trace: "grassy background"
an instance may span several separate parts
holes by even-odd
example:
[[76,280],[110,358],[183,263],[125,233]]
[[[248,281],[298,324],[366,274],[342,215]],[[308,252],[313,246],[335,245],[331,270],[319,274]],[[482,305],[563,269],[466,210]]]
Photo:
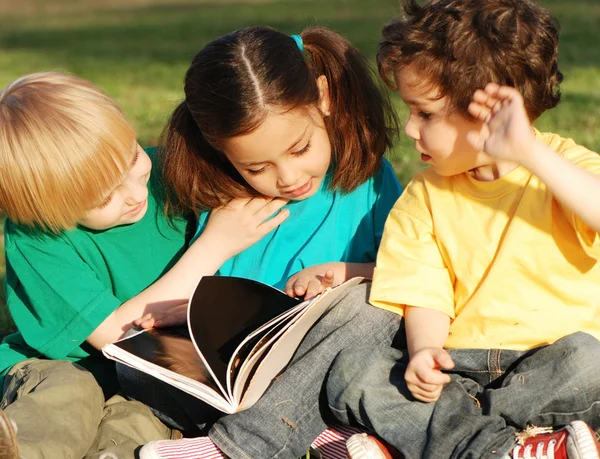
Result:
[[[91,80],[119,101],[138,131],[141,145],[154,143],[171,110],[182,96],[182,79],[192,57],[205,43],[234,29],[250,25],[268,25],[290,34],[299,32],[308,25],[324,25],[340,31],[370,57],[374,56],[381,26],[399,13],[398,0],[95,0],[0,0],[0,87],[22,74],[43,70],[66,70]],[[558,108],[544,115],[536,124],[540,129],[555,131],[568,136],[596,151],[600,151],[600,43],[600,3],[596,0],[541,0],[542,4],[558,18],[562,28],[560,63],[565,76],[563,100]],[[402,182],[406,183],[420,164],[407,139],[401,139],[393,153],[393,163]],[[3,300],[3,285],[0,292],[0,337],[12,328]],[[0,263],[0,282],[4,279],[4,258]],[[398,104],[403,115],[405,109]]]

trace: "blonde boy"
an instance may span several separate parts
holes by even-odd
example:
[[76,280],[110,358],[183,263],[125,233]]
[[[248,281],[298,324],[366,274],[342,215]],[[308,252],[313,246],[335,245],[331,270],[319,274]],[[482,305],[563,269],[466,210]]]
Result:
[[[118,390],[113,364],[102,357],[99,348],[120,338],[142,315],[184,303],[202,274],[212,274],[229,257],[264,235],[283,220],[279,216],[266,223],[252,216],[258,207],[217,210],[211,218],[206,233],[185,252],[187,220],[177,217],[168,222],[157,197],[161,194],[152,176],[152,160],[137,143],[134,130],[125,119],[118,105],[91,83],[71,75],[50,72],[28,75],[9,84],[0,94],[0,208],[6,212],[5,233],[7,303],[19,332],[6,337],[0,348],[0,384],[4,383],[0,415],[0,458],[98,457],[111,452],[120,459],[133,458],[135,447],[154,439],[169,438],[172,434],[144,405],[117,396],[104,401]],[[284,203],[262,200],[269,215]]]

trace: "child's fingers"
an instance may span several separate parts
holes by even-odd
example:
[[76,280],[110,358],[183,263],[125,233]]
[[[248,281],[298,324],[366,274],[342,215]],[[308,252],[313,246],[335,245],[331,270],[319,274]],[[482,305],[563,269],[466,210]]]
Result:
[[261,206],[255,209],[254,215],[258,220],[262,221],[266,220],[282,208],[288,201],[283,199],[276,198],[267,202],[263,202]]
[[431,403],[437,401],[439,398],[441,393],[442,387],[438,387],[437,391],[431,392],[424,391],[419,388],[415,386],[408,386],[411,393],[416,399],[426,403]]
[[315,279],[309,282],[305,292],[304,295],[304,299],[307,300],[313,298],[322,292],[322,287],[321,282]]
[[300,297],[301,297],[305,296],[307,289],[308,285],[304,283],[298,282],[295,283],[294,290],[295,296]]
[[294,284],[295,286],[295,277],[291,277],[293,278],[288,279],[284,288],[284,292],[289,296],[291,297],[295,297]]
[[152,314],[150,313],[148,313],[143,316],[133,321],[133,324],[137,326],[140,326],[140,324],[152,318]]
[[321,284],[323,288],[328,288],[334,285],[334,274],[333,270],[329,269],[328,269],[324,275],[321,280]]
[[482,151],[485,143],[485,141],[480,134],[480,133],[473,131],[471,131],[466,134],[466,138],[469,144],[473,146],[474,149],[478,151]]
[[432,354],[432,356],[436,364],[442,369],[449,370],[454,368],[454,363],[449,353],[443,349],[439,349]]
[[450,376],[438,370],[429,368],[425,369],[417,369],[415,373],[417,379],[413,382],[417,383],[417,382],[421,385],[433,385],[435,386],[447,384],[450,380]]
[[486,106],[485,103],[474,101],[472,101],[469,105],[467,109],[470,114],[477,119],[483,121],[487,121],[491,113],[491,109]]
[[498,84],[493,82],[489,82],[485,87],[483,91],[488,94],[492,96],[496,96],[501,87],[503,87]]
[[147,329],[153,328],[156,324],[156,322],[154,318],[150,318],[141,322],[136,326],[138,326],[142,328]]
[[237,210],[244,208],[247,205],[254,199],[252,198],[237,198],[230,201],[227,204],[221,208],[215,210],[226,208]]
[[274,216],[270,219],[265,221],[258,226],[259,234],[264,235],[268,234],[270,232],[282,223],[290,214],[289,209],[282,209]]

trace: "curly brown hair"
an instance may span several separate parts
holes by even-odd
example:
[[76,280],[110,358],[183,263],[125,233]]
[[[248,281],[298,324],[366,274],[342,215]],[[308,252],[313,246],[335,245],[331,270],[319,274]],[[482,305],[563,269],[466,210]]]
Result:
[[470,118],[467,109],[474,91],[492,82],[517,88],[523,96],[530,121],[535,120],[545,111],[556,106],[561,98],[559,86],[563,79],[557,60],[559,32],[558,24],[550,14],[531,0],[432,0],[421,6],[414,0],[403,0],[404,17],[384,27],[377,57],[377,61],[380,74],[390,89],[396,90],[393,78],[393,72],[401,71],[402,67],[412,66],[428,82],[440,89],[439,97],[448,97],[448,110],[458,110],[465,118]]

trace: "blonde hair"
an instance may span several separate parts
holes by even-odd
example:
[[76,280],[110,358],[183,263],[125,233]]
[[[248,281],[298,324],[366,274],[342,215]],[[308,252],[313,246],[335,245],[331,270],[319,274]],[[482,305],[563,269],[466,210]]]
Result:
[[100,204],[107,194],[120,183],[133,157],[136,137],[134,131],[125,118],[119,106],[102,91],[87,81],[72,75],[56,72],[44,72],[24,76],[7,85],[0,93],[0,207],[13,222],[55,233],[73,228],[86,212]]

